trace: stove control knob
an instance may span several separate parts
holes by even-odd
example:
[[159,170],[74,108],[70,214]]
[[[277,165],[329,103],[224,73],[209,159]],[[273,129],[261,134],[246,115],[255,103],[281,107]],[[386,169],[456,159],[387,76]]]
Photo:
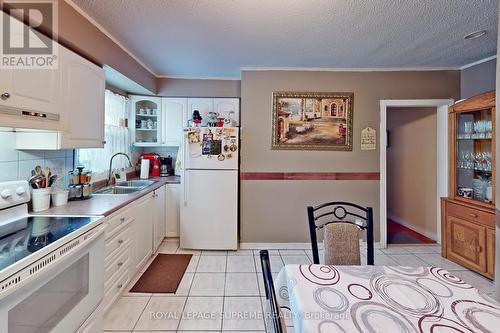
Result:
[[0,194],[1,198],[6,199],[12,196],[12,194],[10,190],[6,189],[2,191],[1,192]]
[[26,193],[26,191],[24,187],[21,186],[17,188],[16,191],[17,195],[21,196]]

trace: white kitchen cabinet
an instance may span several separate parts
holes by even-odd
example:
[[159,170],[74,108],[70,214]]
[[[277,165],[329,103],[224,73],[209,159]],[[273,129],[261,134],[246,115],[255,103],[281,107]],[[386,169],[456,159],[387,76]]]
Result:
[[180,214],[181,190],[180,184],[167,184],[166,187],[167,216],[166,221],[166,233],[167,237],[179,237]]
[[240,98],[214,98],[213,103],[214,107],[214,111],[222,117],[231,117],[238,125],[239,123]]
[[187,114],[188,98],[162,98],[163,122],[163,134],[162,145],[169,146],[179,146],[182,144],[184,123],[188,123],[186,117]]
[[163,144],[163,120],[162,103],[161,98],[150,96],[140,96],[134,95],[130,97],[130,105],[131,105],[129,126],[132,130],[132,140],[135,146],[147,146],[145,147],[160,146]]
[[[61,107],[59,98],[61,86],[61,72],[60,67],[56,69],[0,69],[0,114],[2,126],[7,127],[26,127],[39,129],[56,130],[63,128],[60,116]],[[28,114],[22,114],[23,111],[41,113],[45,118]]]
[[153,196],[154,212],[153,216],[154,220],[153,227],[153,238],[154,240],[153,251],[156,251],[165,237],[166,235],[166,189],[164,185],[153,192]]
[[[102,148],[104,144],[104,103],[105,83],[104,70],[73,52],[59,45],[59,63],[60,79],[58,83],[56,100],[51,111],[56,113],[60,116],[59,121],[41,120],[32,120],[28,117],[21,116],[15,117],[10,115],[11,121],[5,123],[5,127],[17,127],[22,129],[16,132],[16,149],[45,149],[88,148]],[[32,80],[37,88],[43,91],[50,89],[51,81],[28,70],[23,74],[15,74],[20,82]],[[29,97],[30,84],[26,83],[24,95]],[[43,70],[50,74],[52,70]],[[51,131],[42,131],[38,129],[46,129]],[[16,104],[21,107],[23,103]],[[3,117],[0,116],[3,125]]]
[[63,73],[63,88],[62,92],[63,108],[65,111],[63,115],[66,129],[63,138],[62,148],[102,148],[104,145],[104,116],[105,75],[103,69],[65,48],[59,47],[61,66]]
[[153,246],[153,221],[154,201],[153,194],[152,192],[135,201],[135,218],[133,222],[134,256],[134,266],[136,271],[140,270],[152,254]]
[[187,127],[188,123],[188,120],[192,118],[193,111],[198,110],[202,118],[201,126],[207,126],[207,116],[209,112],[216,112],[220,117],[233,119],[236,123],[232,126],[239,126],[239,116],[240,102],[239,98],[188,98],[188,105],[187,112],[185,116],[184,123]]
[[207,116],[208,112],[213,112],[214,109],[213,98],[188,98],[188,112],[186,117],[186,121],[185,125],[188,126],[187,120],[192,118],[193,111],[198,110],[202,118],[201,126],[206,126]]
[[[39,129],[55,130],[62,129],[62,124],[60,120],[60,112],[63,111],[60,103],[61,77],[61,66],[55,69],[0,69],[0,122],[3,127],[19,127]],[[2,19],[8,22],[9,18],[6,14],[2,12]],[[10,34],[18,32],[22,34],[22,29],[12,29]],[[31,112],[38,113],[38,115],[30,115]],[[23,115],[22,111],[29,112]]]

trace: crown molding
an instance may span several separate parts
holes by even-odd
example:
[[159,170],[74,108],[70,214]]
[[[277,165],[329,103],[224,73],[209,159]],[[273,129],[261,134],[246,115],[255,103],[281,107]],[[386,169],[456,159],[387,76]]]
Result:
[[145,63],[129,50],[118,40],[103,27],[98,23],[90,16],[76,4],[71,0],[63,0],[67,3],[81,15],[105,35],[109,38],[116,44],[125,52],[145,69],[157,79],[158,75],[148,67]]
[[165,75],[160,75],[156,77],[159,79],[178,79],[199,80],[215,80],[234,81],[239,81],[242,79],[239,77],[217,77],[197,76],[185,76]]
[[488,57],[471,63],[464,65],[460,67],[460,70],[462,70],[478,65],[492,60],[497,58],[497,56],[495,55]]
[[300,71],[323,72],[387,72],[410,71],[434,71],[457,70],[461,69],[458,67],[401,67],[373,68],[335,68],[303,67],[242,67],[240,71]]

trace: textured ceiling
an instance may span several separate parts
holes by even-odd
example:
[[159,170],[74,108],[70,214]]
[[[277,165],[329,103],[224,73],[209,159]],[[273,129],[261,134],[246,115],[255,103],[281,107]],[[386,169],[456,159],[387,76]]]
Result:
[[[431,67],[458,67],[496,54],[498,0],[241,0],[73,0],[73,2],[91,17],[158,75],[189,77],[239,77],[241,68],[249,67],[372,68]],[[463,36],[471,32],[484,29],[488,31],[486,36],[472,40],[464,40]]]

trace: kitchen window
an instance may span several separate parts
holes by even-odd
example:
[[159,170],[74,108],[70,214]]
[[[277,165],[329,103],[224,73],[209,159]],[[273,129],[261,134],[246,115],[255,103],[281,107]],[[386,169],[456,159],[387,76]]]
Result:
[[[113,92],[107,89],[105,92],[105,143],[104,148],[80,149],[76,149],[76,165],[80,165],[93,172],[95,177],[100,178],[105,178],[109,168],[109,162],[112,155],[118,152],[123,152],[130,156],[131,150],[131,140],[130,131],[126,126],[126,119],[128,118],[129,98]],[[129,167],[127,159],[119,157],[113,161],[113,167],[118,168],[125,168]]]

